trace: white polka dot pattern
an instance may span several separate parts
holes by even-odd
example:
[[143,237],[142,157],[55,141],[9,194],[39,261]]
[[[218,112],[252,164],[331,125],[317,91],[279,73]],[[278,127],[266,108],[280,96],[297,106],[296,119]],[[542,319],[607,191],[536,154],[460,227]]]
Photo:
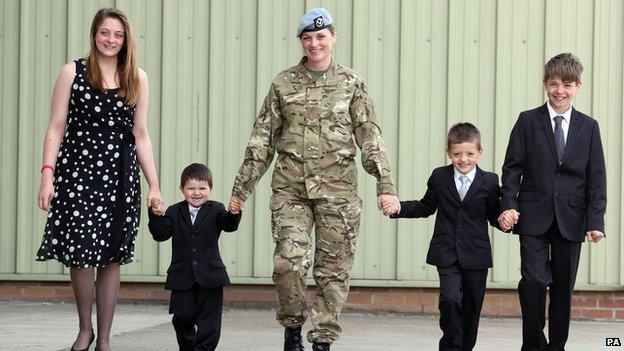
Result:
[[134,256],[134,241],[139,228],[140,206],[139,170],[135,146],[124,139],[122,130],[132,131],[134,108],[127,105],[123,99],[116,94],[117,90],[96,91],[86,78],[85,59],[80,59],[76,61],[76,75],[72,86],[68,117],[68,126],[58,154],[54,180],[55,194],[47,220],[42,243],[36,258],[39,262],[55,258],[68,267],[102,267],[112,262],[130,263]]

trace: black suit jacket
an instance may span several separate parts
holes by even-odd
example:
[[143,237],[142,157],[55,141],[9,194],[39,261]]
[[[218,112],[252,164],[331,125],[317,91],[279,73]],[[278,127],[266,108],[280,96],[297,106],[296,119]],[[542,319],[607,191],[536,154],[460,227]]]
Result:
[[492,266],[491,247],[488,234],[488,222],[498,228],[497,218],[499,213],[499,191],[498,176],[494,173],[482,171],[477,165],[476,175],[463,201],[460,199],[454,179],[454,165],[450,165],[433,170],[427,184],[427,190],[423,198],[419,201],[402,201],[400,214],[390,216],[394,218],[417,218],[428,217],[437,211],[434,233],[431,240],[427,256],[427,263],[437,266],[444,267],[452,264],[457,260],[460,266],[465,269],[486,269]]
[[587,230],[598,230],[604,232],[604,216],[606,208],[606,175],[603,149],[597,121],[573,108],[571,117],[562,164],[558,164],[552,125],[546,104],[535,109],[526,111],[520,114],[511,134],[503,168],[501,210],[516,209],[520,214],[519,222],[514,226],[514,233],[522,235],[540,235],[546,233],[556,215],[559,230],[564,238],[574,241],[583,241]]
[[192,225],[187,201],[183,201],[169,207],[164,216],[158,216],[149,211],[149,221],[148,226],[151,234],[156,241],[165,241],[172,237],[172,257],[170,266],[167,271],[167,276],[165,288],[169,290],[190,290],[196,281],[204,289],[219,287],[230,284],[229,277],[219,252],[218,241],[222,230],[228,232],[236,231],[242,215],[234,215],[226,211],[222,203],[210,201],[201,206],[195,220]]

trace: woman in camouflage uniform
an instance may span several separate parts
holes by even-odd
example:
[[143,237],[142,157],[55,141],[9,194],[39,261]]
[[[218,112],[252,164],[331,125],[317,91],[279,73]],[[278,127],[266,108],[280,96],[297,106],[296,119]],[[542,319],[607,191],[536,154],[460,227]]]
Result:
[[[271,163],[277,150],[277,160],[272,179],[273,194],[270,201],[273,238],[275,242],[273,279],[279,296],[278,321],[286,328],[284,350],[302,350],[301,329],[309,311],[305,298],[306,284],[304,279],[312,263],[316,290],[311,309],[313,328],[307,335],[315,350],[329,350],[330,344],[339,337],[341,330],[337,320],[349,290],[349,274],[352,266],[361,214],[362,202],[357,193],[356,144],[361,149],[363,169],[377,178],[378,207],[386,213],[396,213],[399,205],[386,154],[386,147],[381,135],[380,121],[375,113],[373,102],[363,81],[356,72],[332,61],[332,47],[336,40],[332,17],[324,8],[315,8],[302,17],[297,32],[305,55],[299,64],[278,74],[273,81],[256,120],[243,162],[236,176],[230,202],[230,211],[236,213],[241,210],[256,185]],[[312,252],[311,231],[315,227],[315,246]]]

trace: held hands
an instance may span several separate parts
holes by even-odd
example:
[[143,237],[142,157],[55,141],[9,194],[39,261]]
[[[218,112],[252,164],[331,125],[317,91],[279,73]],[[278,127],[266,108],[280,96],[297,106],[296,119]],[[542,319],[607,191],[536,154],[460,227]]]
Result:
[[236,196],[232,196],[229,203],[228,207],[228,211],[233,214],[238,214],[245,210],[245,203],[240,197]]
[[399,198],[395,195],[382,194],[377,197],[377,201],[378,209],[386,216],[399,213],[401,208]]
[[165,208],[162,202],[159,203],[154,205],[149,209],[156,215],[159,216],[163,216],[165,213]]
[[592,243],[598,243],[605,235],[603,232],[595,230],[591,230],[586,232],[586,236],[589,242]]
[[165,209],[162,197],[160,191],[154,189],[150,189],[147,200],[147,206],[155,215],[162,216],[165,214]]
[[514,209],[508,209],[500,214],[499,219],[498,217],[498,222],[500,226],[503,231],[507,231],[511,229],[517,223],[519,219],[520,213],[518,212]]

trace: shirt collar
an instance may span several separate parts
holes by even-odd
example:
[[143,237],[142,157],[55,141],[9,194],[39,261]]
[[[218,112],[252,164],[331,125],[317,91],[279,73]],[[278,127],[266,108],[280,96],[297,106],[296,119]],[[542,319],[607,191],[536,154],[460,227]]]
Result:
[[[476,171],[477,167],[475,166],[469,173],[465,174],[470,182],[471,183],[473,182],[476,175]],[[460,172],[454,167],[454,177],[455,181],[459,181],[459,177],[464,174]]]
[[192,212],[193,209],[196,209],[198,212],[199,210],[201,207],[202,206],[198,207],[195,207],[187,203],[189,212]]
[[561,114],[557,113],[552,106],[551,106],[549,101],[546,103],[549,114],[551,121],[557,116],[562,116],[566,122],[570,123],[572,108],[572,104],[568,109],[568,110]]

